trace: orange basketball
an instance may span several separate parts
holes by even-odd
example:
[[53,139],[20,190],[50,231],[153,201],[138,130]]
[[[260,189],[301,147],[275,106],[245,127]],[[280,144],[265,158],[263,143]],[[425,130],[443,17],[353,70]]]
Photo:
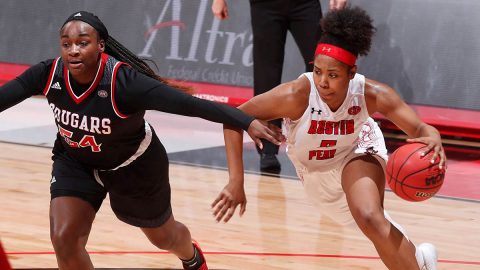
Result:
[[443,184],[445,173],[444,167],[440,170],[438,166],[440,159],[438,156],[434,163],[430,163],[434,151],[430,151],[425,157],[421,156],[422,152],[426,149],[426,145],[419,143],[410,143],[400,147],[391,154],[387,163],[386,176],[387,182],[394,193],[400,197],[408,201],[421,201],[429,199],[437,193]]

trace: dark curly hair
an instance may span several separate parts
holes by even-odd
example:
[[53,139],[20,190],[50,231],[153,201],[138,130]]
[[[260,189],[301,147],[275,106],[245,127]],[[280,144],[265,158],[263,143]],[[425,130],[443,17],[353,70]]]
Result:
[[366,11],[358,7],[348,6],[342,9],[329,11],[321,21],[322,33],[319,43],[325,43],[337,46],[351,52],[356,56],[367,55],[370,49],[373,35],[376,29],[373,25],[373,21]]

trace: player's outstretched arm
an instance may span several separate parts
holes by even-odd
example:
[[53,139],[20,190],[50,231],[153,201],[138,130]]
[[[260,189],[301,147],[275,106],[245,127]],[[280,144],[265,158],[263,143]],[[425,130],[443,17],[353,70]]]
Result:
[[176,89],[147,76],[139,73],[127,67],[119,69],[117,77],[125,79],[125,86],[118,89],[115,99],[118,107],[124,114],[130,114],[144,110],[156,110],[169,113],[194,117],[199,117],[211,121],[237,127],[247,131],[255,142],[259,142],[261,138],[268,140],[276,144],[280,144],[279,136],[276,132],[263,125],[253,117],[232,106],[202,99],[183,92]]
[[[243,144],[243,132],[241,129],[226,125],[224,125],[224,136],[226,149],[227,163],[229,170],[229,181],[211,205],[215,219],[219,222],[223,220],[223,222],[228,222],[234,215],[238,206],[240,206],[239,215],[242,216],[246,209],[246,205],[247,201],[244,188]],[[257,145],[262,148],[260,137],[264,138],[264,133],[271,137],[270,141],[275,141],[279,144],[284,141],[284,137],[281,133],[281,129],[273,125],[269,125],[266,123],[261,123],[258,120],[254,120],[248,130],[248,132]],[[261,135],[253,135],[249,133],[257,134]]]
[[[237,207],[240,206],[240,216],[246,211],[246,203],[247,201],[244,188],[243,142],[243,132],[239,129],[228,125],[224,125],[224,134],[225,144],[229,174],[229,182],[219,194],[212,204],[213,214],[217,221],[221,221],[228,222],[235,213]],[[305,109],[300,105],[308,102],[309,85],[305,78],[304,78],[280,85],[270,91],[254,97],[239,107],[239,109],[252,116],[262,120],[269,120],[286,117],[293,119],[297,119]],[[280,128],[270,125],[272,130],[281,134]],[[282,141],[286,141],[282,134],[280,138],[276,138]],[[306,91],[306,95],[298,94]]]
[[39,95],[45,86],[50,65],[53,60],[48,60],[35,65],[34,65],[26,70],[15,79],[8,82],[1,86],[0,87],[0,112],[5,110],[9,108],[34,95]]
[[219,194],[212,204],[213,214],[217,222],[223,221],[228,222],[235,212],[237,207],[240,205],[240,216],[242,216],[246,209],[246,204],[247,202],[244,187],[244,177],[243,154],[243,131],[239,129],[224,125],[224,135],[229,176],[229,181],[228,183]]

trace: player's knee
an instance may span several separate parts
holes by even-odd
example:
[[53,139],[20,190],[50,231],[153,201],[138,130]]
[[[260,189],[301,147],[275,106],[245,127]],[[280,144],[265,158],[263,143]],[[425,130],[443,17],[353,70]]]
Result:
[[362,209],[358,209],[352,213],[356,222],[361,230],[362,230],[368,238],[381,236],[385,230],[387,223],[382,212],[378,210],[374,210],[366,208]]
[[155,233],[155,237],[149,237],[151,243],[160,249],[167,250],[175,250],[178,244],[185,241],[186,239],[190,239],[190,234],[187,228],[182,224],[176,221],[175,224],[171,229],[167,230],[163,230]]
[[52,229],[50,235],[51,241],[53,246],[55,250],[56,255],[61,258],[70,256],[72,254],[76,254],[80,250],[86,246],[83,243],[87,242],[81,239],[84,238],[78,234],[73,228],[58,228],[56,229]]

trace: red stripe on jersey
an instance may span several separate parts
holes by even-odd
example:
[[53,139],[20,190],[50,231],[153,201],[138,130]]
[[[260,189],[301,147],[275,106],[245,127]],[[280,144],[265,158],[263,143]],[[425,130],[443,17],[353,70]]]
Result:
[[75,102],[77,104],[81,103],[84,99],[88,97],[94,89],[96,89],[102,79],[108,55],[104,53],[102,53],[101,58],[101,62],[95,78],[93,82],[90,86],[83,94],[78,97],[76,96],[71,88],[68,69],[65,65],[64,68],[64,77],[68,91],[68,92],[71,97]]
[[117,72],[121,65],[126,63],[121,62],[117,62],[114,68],[112,76],[111,87],[111,100],[113,107],[115,113],[121,118],[128,118],[128,116],[124,114],[123,114],[119,111],[115,101],[115,89]]
[[58,57],[53,61],[52,66],[50,70],[50,71],[47,83],[43,91],[44,96],[46,96],[48,93],[52,82],[55,69],[56,69],[57,63],[60,57]]

